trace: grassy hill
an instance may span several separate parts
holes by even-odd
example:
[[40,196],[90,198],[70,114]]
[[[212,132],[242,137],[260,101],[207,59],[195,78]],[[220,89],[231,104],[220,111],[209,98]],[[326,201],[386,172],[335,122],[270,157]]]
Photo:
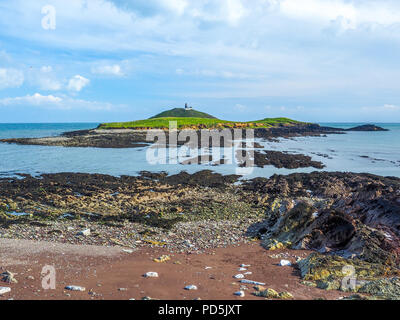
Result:
[[297,121],[286,118],[268,118],[260,120],[245,122],[241,122],[222,120],[214,118],[183,117],[182,117],[162,117],[158,118],[153,118],[142,120],[128,122],[108,123],[100,124],[99,129],[121,129],[125,128],[136,129],[168,129],[170,121],[176,121],[177,123],[178,129],[207,129],[238,128],[268,128],[280,125],[293,125],[301,123]]
[[186,110],[183,108],[174,108],[174,109],[163,112],[152,117],[149,119],[160,118],[180,117],[189,118],[201,118],[216,119],[216,118],[206,113],[201,112],[194,110]]

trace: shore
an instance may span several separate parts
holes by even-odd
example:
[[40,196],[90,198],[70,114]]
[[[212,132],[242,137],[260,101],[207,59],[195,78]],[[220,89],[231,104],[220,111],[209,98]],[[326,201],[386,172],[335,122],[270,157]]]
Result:
[[[253,274],[247,278],[266,283],[264,287],[273,289],[278,292],[288,292],[293,295],[293,299],[300,300],[325,299],[334,300],[350,294],[337,291],[327,291],[302,284],[299,272],[294,266],[278,266],[281,256],[293,262],[299,257],[306,257],[311,252],[296,250],[284,250],[271,253],[262,248],[258,241],[250,244],[210,250],[200,254],[193,252],[182,254],[173,253],[161,248],[149,248],[137,250],[131,253],[124,251],[126,248],[116,246],[112,247],[58,244],[45,242],[0,239],[0,258],[2,271],[9,270],[14,272],[18,283],[10,284],[11,292],[0,297],[0,300],[12,299],[17,300],[115,300],[123,300],[148,298],[166,300],[264,300],[268,298],[254,296],[253,292],[257,292],[254,285],[242,284],[234,276],[240,273],[238,269],[241,264],[251,265],[246,269]],[[42,279],[41,272],[44,265],[53,265],[56,271],[56,290],[44,290],[41,283]],[[64,290],[69,284],[86,288],[85,292],[76,292]],[[171,259],[161,264],[152,260],[167,254]],[[146,278],[142,276],[149,271],[158,272],[159,278]],[[184,289],[188,285],[196,285],[198,289],[189,291]],[[245,297],[238,297],[233,294],[240,290],[245,292]]]
[[[185,172],[170,176],[164,173],[142,172],[139,177],[65,173],[36,176],[22,175],[18,178],[0,178],[0,239],[22,244],[34,240],[54,243],[54,247],[72,245],[79,254],[83,246],[91,245],[97,248],[113,248],[121,253],[121,248],[154,258],[166,254],[180,261],[189,256],[209,257],[211,251],[230,252],[239,258],[232,264],[236,267],[227,273],[229,280],[240,264],[255,265],[265,263],[266,259],[246,262],[250,248],[257,248],[255,256],[263,257],[283,252],[276,260],[291,258],[297,280],[301,279],[311,287],[335,291],[343,296],[342,280],[344,267],[353,269],[357,279],[351,292],[363,293],[363,298],[400,299],[400,292],[398,282],[399,269],[400,179],[363,174],[318,172],[266,178],[257,178],[239,183],[237,175],[225,176],[209,171],[202,171],[191,175]],[[23,250],[16,250],[15,260],[24,262],[27,258],[18,256]],[[4,249],[3,253],[12,257],[13,249]],[[275,284],[280,291],[286,280]],[[311,298],[297,292],[298,298]],[[272,269],[259,276],[265,278]],[[6,256],[1,259],[3,269]],[[291,257],[284,252],[294,252]],[[156,291],[160,298],[166,297]]]

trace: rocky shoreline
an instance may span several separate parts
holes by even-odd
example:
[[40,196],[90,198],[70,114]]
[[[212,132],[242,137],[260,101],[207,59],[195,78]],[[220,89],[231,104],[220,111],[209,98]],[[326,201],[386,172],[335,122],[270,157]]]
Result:
[[239,175],[223,176],[206,170],[192,175],[187,173],[172,175],[144,172],[138,177],[79,174],[70,173],[48,174],[37,177],[22,175],[18,178],[0,178],[0,238],[42,240],[65,243],[118,246],[134,249],[146,247],[162,247],[174,252],[201,252],[214,248],[234,246],[260,239],[264,248],[271,250],[312,250],[316,253],[298,261],[295,265],[308,285],[324,289],[342,289],[343,267],[354,268],[357,279],[356,286],[350,290],[359,292],[363,298],[400,299],[396,278],[399,274],[400,249],[400,179],[392,177],[383,177],[366,174],[316,172],[308,174],[275,175],[269,179],[258,178],[238,184]]

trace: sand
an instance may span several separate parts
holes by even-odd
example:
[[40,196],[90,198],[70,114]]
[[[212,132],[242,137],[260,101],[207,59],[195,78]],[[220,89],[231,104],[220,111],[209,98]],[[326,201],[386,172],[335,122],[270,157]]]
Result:
[[[280,258],[270,258],[272,254],[284,254],[294,263],[296,256],[306,256],[310,252],[289,250],[272,252],[264,250],[257,242],[236,247],[221,248],[202,253],[172,254],[161,248],[144,248],[129,254],[120,247],[108,247],[59,244],[55,243],[0,239],[0,264],[1,272],[8,270],[16,274],[17,284],[0,283],[3,286],[10,286],[12,291],[4,295],[0,300],[11,299],[17,300],[26,299],[62,300],[66,299],[91,300],[115,300],[141,299],[146,296],[157,299],[168,300],[191,300],[199,298],[206,300],[222,299],[227,300],[266,300],[251,294],[254,290],[252,285],[246,285],[245,297],[237,297],[233,295],[242,285],[233,276],[240,273],[238,269],[241,264],[251,265],[248,270],[252,275],[246,275],[246,279],[265,282],[267,287],[279,291],[289,291],[297,299],[315,299],[319,298],[336,299],[346,294],[336,291],[327,291],[302,285],[297,269],[292,266],[280,267]],[[56,272],[56,290],[43,290],[41,272],[44,265],[54,265]],[[67,285],[83,286],[87,289],[83,292],[75,292],[64,290]],[[152,260],[163,255],[169,255],[171,259],[161,264]],[[159,273],[159,278],[144,278],[143,274],[151,271]],[[183,288],[188,285],[197,285],[198,290],[188,291]]]

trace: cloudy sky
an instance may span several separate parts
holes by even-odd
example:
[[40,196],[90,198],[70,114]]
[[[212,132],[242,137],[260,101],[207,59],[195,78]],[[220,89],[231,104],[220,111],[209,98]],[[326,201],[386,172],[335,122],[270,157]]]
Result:
[[226,119],[249,120],[270,117],[285,116],[305,121],[400,122],[400,0],[194,0],[0,0],[0,122],[97,122],[133,120],[151,116],[169,107],[182,107],[186,101],[198,109]]

